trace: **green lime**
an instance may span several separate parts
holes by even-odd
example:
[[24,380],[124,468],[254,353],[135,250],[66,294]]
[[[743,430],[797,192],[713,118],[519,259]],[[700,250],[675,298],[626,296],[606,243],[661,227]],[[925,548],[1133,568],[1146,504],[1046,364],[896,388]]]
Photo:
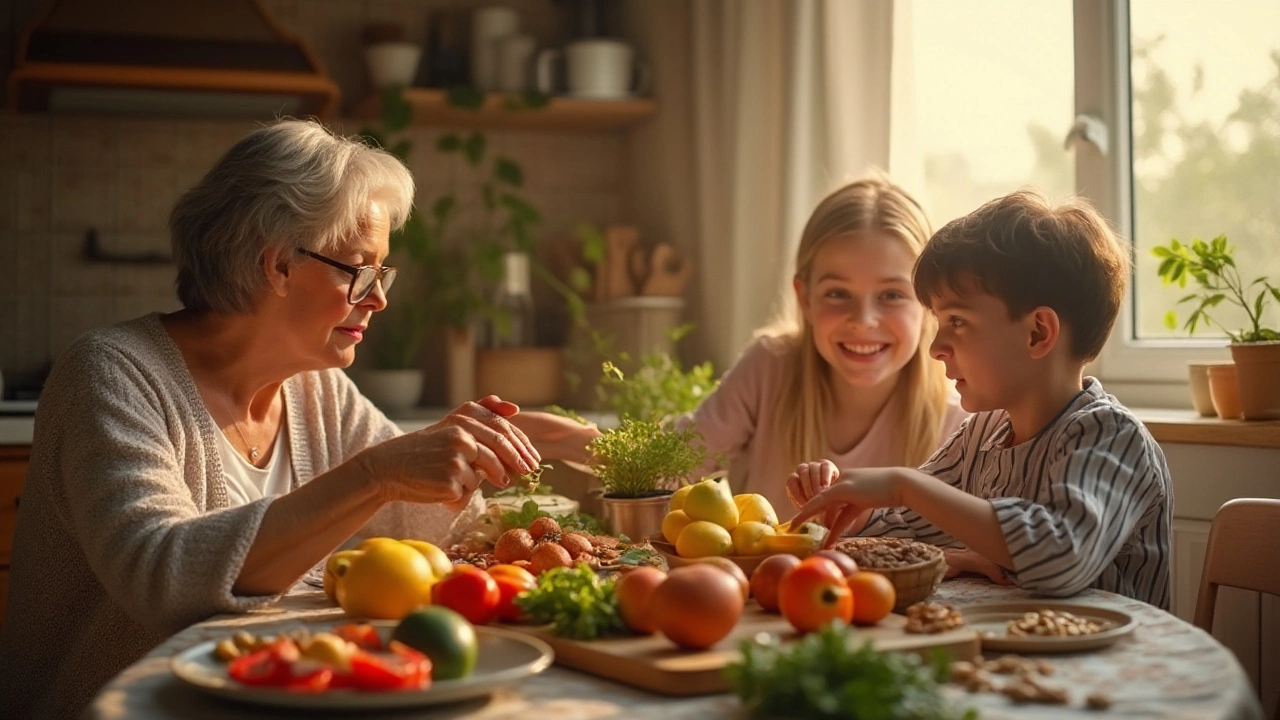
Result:
[[433,664],[432,678],[438,681],[465,678],[473,672],[477,661],[478,649],[477,637],[473,625],[458,613],[442,606],[425,606],[411,612],[402,619],[394,631],[392,638],[426,654]]

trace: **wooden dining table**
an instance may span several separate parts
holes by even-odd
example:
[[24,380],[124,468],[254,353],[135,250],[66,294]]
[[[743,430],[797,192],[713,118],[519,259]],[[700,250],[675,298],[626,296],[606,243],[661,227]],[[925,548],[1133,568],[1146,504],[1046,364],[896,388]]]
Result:
[[[1136,630],[1107,647],[1085,652],[1035,656],[1055,666],[1051,682],[1068,690],[1070,705],[1020,705],[997,693],[970,693],[953,684],[943,688],[955,705],[975,707],[983,718],[1095,718],[1109,716],[1220,720],[1262,720],[1263,710],[1241,666],[1231,652],[1209,634],[1151,605],[1104,591],[1088,590],[1072,598],[1071,602],[1120,610],[1137,619]],[[223,638],[242,628],[261,635],[306,622],[341,619],[342,613],[319,591],[301,583],[272,607],[240,615],[214,617],[177,633],[114,678],[97,695],[82,717],[98,720],[211,720],[229,718],[261,719],[317,716],[317,712],[260,707],[216,698],[184,684],[169,669],[173,656],[199,643]],[[546,671],[480,699],[446,705],[377,713],[382,720],[416,718],[541,719],[648,718],[674,720],[678,718],[745,717],[746,713],[736,698],[726,694],[677,699],[640,690],[554,665]],[[1034,596],[1014,587],[998,586],[984,580],[964,578],[944,582],[931,599],[960,607],[1036,600]],[[1088,709],[1084,698],[1095,693],[1105,694],[1112,702],[1106,710]]]

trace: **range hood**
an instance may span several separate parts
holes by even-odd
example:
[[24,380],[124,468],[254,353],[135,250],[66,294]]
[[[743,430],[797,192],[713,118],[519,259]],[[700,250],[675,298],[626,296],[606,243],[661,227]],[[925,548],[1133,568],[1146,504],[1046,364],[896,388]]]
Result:
[[336,108],[340,91],[305,44],[282,30],[256,0],[57,0],[45,15],[28,26],[21,39],[9,83],[8,107],[19,112],[53,111],[158,115],[270,117],[286,115],[328,117]]

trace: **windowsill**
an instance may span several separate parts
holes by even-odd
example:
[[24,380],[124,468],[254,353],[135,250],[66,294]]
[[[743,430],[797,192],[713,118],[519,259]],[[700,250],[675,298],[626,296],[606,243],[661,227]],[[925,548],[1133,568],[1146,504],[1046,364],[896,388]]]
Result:
[[1161,443],[1173,443],[1280,449],[1280,421],[1259,421],[1225,420],[1214,417],[1201,417],[1194,410],[1133,408],[1133,412],[1146,426],[1156,440]]

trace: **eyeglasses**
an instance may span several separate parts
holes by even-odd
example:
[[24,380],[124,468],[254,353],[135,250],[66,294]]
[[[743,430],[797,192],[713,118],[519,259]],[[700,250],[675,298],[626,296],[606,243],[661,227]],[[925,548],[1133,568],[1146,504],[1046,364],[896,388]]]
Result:
[[396,268],[387,266],[356,266],[345,264],[305,249],[299,249],[300,253],[348,273],[352,278],[348,291],[347,298],[349,303],[354,305],[365,299],[372,290],[375,283],[380,281],[383,293],[387,293],[395,280],[397,273]]

